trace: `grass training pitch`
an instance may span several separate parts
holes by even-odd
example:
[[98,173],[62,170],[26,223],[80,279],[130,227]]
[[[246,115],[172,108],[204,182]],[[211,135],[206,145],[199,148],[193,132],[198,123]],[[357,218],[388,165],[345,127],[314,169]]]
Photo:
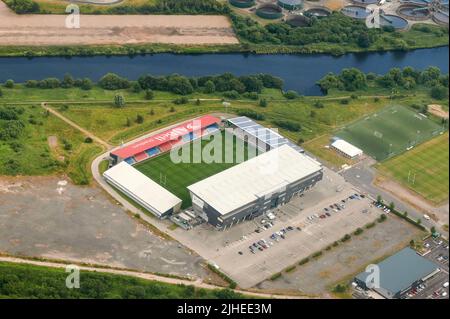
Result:
[[[234,135],[232,141],[225,138],[225,135],[230,133],[221,132],[210,135],[201,141],[202,153],[206,152],[212,155],[216,154],[213,149],[210,153],[208,144],[216,139],[222,139],[221,152],[221,162],[206,163],[203,157],[200,163],[193,163],[192,158],[194,143],[189,144],[191,163],[174,163],[171,158],[170,151],[159,156],[137,164],[134,167],[147,176],[177,196],[182,200],[182,208],[186,208],[192,205],[191,200],[187,186],[188,186],[233,166],[237,164],[236,157],[237,144],[237,139]],[[251,158],[256,149],[246,143],[244,146],[244,160]],[[233,160],[230,164],[225,162],[226,154],[233,151]]]
[[399,154],[433,137],[438,135],[446,128],[431,120],[425,116],[415,112],[403,106],[391,106],[380,111],[365,117],[341,129],[336,135],[360,148],[367,154],[375,158],[376,160],[381,161]]
[[449,188],[449,132],[429,141],[408,152],[384,162],[378,166],[380,172],[397,180],[404,185],[436,204],[439,204],[448,198]]

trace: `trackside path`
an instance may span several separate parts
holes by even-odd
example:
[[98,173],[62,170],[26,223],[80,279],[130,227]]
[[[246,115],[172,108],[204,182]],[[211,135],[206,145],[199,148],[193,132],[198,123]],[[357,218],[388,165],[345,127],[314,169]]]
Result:
[[[153,274],[137,272],[127,270],[123,270],[90,266],[77,265],[81,271],[87,271],[127,276],[143,279],[145,280],[163,282],[168,284],[181,285],[190,285],[197,288],[210,289],[222,289],[224,288],[204,283],[200,280],[194,281],[190,281],[185,279],[181,279],[161,276]],[[45,261],[39,261],[26,259],[15,257],[6,257],[0,256],[0,262],[7,262],[32,265],[39,266],[57,268],[64,268],[68,265],[75,265],[72,263],[64,263]],[[285,299],[303,299],[306,297],[299,296],[279,295],[275,294],[251,292],[237,289],[233,292],[239,293],[258,298]]]
[[93,134],[89,131],[78,125],[55,110],[47,106],[47,103],[44,102],[40,104],[43,108],[49,112],[62,120],[74,128],[78,130],[87,136],[91,137],[93,140],[102,145],[108,149],[114,148],[113,147],[113,146]]

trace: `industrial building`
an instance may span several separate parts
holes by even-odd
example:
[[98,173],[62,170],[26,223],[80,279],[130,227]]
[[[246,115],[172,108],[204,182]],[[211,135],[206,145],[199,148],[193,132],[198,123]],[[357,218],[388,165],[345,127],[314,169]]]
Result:
[[362,150],[342,139],[338,139],[340,138],[334,140],[331,144],[331,148],[343,156],[353,160],[357,159],[362,156],[363,152]]
[[103,173],[103,175],[106,181],[147,210],[159,218],[165,218],[174,213],[179,211],[181,206],[182,200],[149,178],[127,163],[123,161]]
[[244,116],[242,116],[226,120],[228,125],[234,129],[234,134],[243,140],[255,145],[259,149],[265,152],[278,147],[286,144],[290,146],[294,149],[301,153],[304,153],[304,150],[284,137],[279,134],[273,130],[265,127]]
[[235,224],[258,216],[290,201],[292,197],[300,194],[313,187],[323,177],[323,168],[318,162],[287,145],[283,145],[196,183],[187,187],[192,199],[193,209],[196,213],[219,230],[223,230]]
[[[388,299],[399,298],[412,288],[420,284],[424,281],[438,273],[440,270],[437,264],[421,256],[414,250],[408,247],[407,247],[396,254],[384,260],[378,264],[379,270],[379,288],[373,288],[373,290]],[[368,279],[370,274],[366,272],[363,272],[356,276],[354,280],[361,288],[368,289]]]

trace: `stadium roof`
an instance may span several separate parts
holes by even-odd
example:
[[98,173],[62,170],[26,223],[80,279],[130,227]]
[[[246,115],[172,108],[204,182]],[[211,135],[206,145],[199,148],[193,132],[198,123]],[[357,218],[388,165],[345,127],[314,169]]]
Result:
[[102,175],[110,182],[117,187],[128,196],[136,200],[140,204],[157,215],[160,215],[175,207],[181,203],[181,199],[180,199],[130,165],[125,162],[121,162],[108,170]]
[[247,134],[254,137],[258,140],[267,144],[271,147],[271,149],[287,144],[299,152],[303,153],[305,151],[298,146],[276,132],[272,129],[267,128],[257,123],[245,116],[237,117],[236,118],[228,119],[230,123],[242,130]]
[[249,160],[189,186],[188,189],[198,197],[223,215],[230,213],[239,208],[269,194],[278,190],[293,182],[300,180],[322,169],[321,165],[316,161],[309,157],[296,151],[288,145],[284,145],[262,154]]
[[195,131],[206,127],[213,124],[220,122],[220,119],[209,115],[207,115],[184,123],[173,128],[163,132],[140,140],[134,143],[125,146],[111,152],[111,154],[119,157],[124,159],[135,155],[145,151],[151,148],[159,146],[167,142],[177,140],[179,137]]
[[364,152],[360,149],[342,139],[338,139],[332,143],[331,146],[339,150],[347,155],[352,158],[360,155]]
[[[417,252],[411,248],[407,247],[396,254],[384,260],[378,264],[380,271],[380,288],[387,291],[389,295],[384,297],[391,297],[398,293],[403,291],[411,286],[415,282],[429,275],[438,269],[438,265],[431,261],[417,254]],[[364,283],[369,273],[363,272],[355,277]]]

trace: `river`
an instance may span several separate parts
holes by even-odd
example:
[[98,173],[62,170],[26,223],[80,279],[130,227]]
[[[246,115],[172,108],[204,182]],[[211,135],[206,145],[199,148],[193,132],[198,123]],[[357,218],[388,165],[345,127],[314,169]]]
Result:
[[355,67],[365,72],[384,73],[393,67],[400,67],[411,66],[419,69],[423,69],[429,66],[437,66],[446,74],[449,70],[448,58],[449,54],[449,46],[443,47],[410,51],[400,51],[348,54],[337,57],[322,54],[312,55],[257,55],[235,54],[202,54],[194,55],[160,54],[129,57],[125,56],[108,57],[104,56],[84,57],[74,57],[0,58],[0,82],[11,78],[17,82],[23,82],[30,79],[40,79],[48,77],[55,77],[62,78],[65,73],[69,73],[76,77],[87,77],[97,81],[104,73],[113,72],[133,80],[143,74],[164,75],[174,73],[190,76],[197,76],[217,74],[228,72],[238,75],[261,73],[268,73],[281,77],[285,82],[285,90],[295,90],[305,95],[321,95],[320,90],[314,83],[329,72],[339,73],[344,68]]

